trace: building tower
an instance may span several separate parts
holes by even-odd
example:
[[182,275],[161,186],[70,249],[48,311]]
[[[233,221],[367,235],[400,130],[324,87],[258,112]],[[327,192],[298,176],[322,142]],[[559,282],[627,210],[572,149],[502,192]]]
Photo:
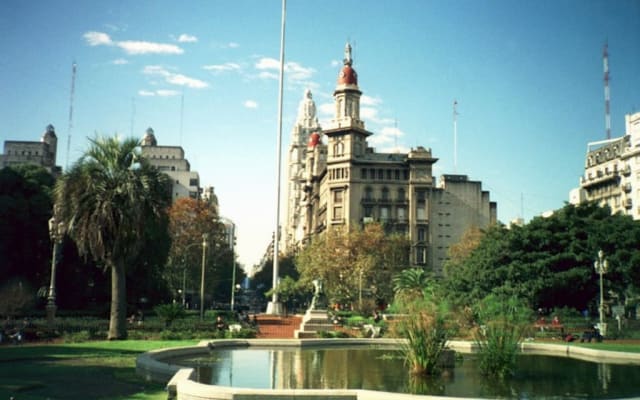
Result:
[[57,136],[53,125],[49,124],[46,128],[43,134],[41,141],[46,144],[44,151],[42,165],[45,167],[50,169],[55,167],[57,152]]
[[287,221],[285,232],[285,252],[292,252],[295,248],[295,243],[302,241],[304,225],[301,216],[301,206],[303,198],[303,188],[306,180],[305,169],[307,142],[310,135],[321,130],[316,113],[316,106],[311,92],[308,88],[299,104],[297,119],[292,131],[288,157]]

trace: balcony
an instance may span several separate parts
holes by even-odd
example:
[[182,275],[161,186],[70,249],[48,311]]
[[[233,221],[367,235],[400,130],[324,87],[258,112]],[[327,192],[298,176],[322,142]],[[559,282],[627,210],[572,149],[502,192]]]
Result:
[[624,205],[626,209],[631,209],[632,207],[632,199],[628,198],[626,200],[625,198]]

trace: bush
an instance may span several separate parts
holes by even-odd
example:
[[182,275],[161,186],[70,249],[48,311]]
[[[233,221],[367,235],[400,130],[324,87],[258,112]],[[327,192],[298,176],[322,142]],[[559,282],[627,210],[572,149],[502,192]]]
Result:
[[67,333],[66,331],[63,335],[63,339],[65,343],[77,343],[84,342],[88,341],[92,339],[92,335],[89,331],[83,330],[84,331],[73,332]]
[[165,304],[157,305],[154,309],[155,313],[165,322],[165,327],[169,327],[172,323],[175,320],[183,318],[186,314],[184,308],[181,304],[175,303],[171,303],[169,304]]

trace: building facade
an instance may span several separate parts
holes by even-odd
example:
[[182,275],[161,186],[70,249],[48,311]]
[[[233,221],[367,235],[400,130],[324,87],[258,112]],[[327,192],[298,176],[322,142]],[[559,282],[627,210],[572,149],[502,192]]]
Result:
[[636,220],[640,219],[640,112],[625,116],[625,135],[617,138],[589,143],[587,147],[584,174],[580,179],[580,186],[570,192],[570,203],[577,204],[588,201],[596,202],[602,206],[608,205],[613,213],[619,213],[632,216]]
[[[444,175],[438,185],[432,173],[433,166],[439,159],[434,158],[430,149],[419,146],[406,153],[379,153],[367,145],[367,138],[374,134],[365,128],[365,123],[360,117],[360,98],[362,94],[358,85],[358,76],[353,66],[351,47],[346,44],[344,64],[339,73],[334,94],[335,114],[328,126],[321,130],[317,122],[312,124],[299,113],[289,154],[289,183],[285,251],[292,252],[326,230],[338,227],[347,228],[355,224],[364,224],[376,221],[382,223],[388,233],[396,232],[407,236],[411,243],[411,264],[441,273],[449,246],[458,242],[464,232],[471,227],[485,228],[496,222],[497,204],[490,201],[489,192],[482,190],[481,182],[471,181],[464,175]],[[304,151],[298,133],[308,134]],[[307,90],[301,106],[311,100],[311,94]]]
[[55,176],[59,176],[62,170],[61,167],[56,165],[57,147],[57,137],[54,126],[50,124],[46,128],[40,141],[5,141],[3,154],[0,157],[0,168],[17,165],[30,164],[42,166]]
[[191,171],[189,162],[185,157],[183,148],[180,146],[159,146],[152,128],[148,128],[141,142],[141,154],[148,159],[150,163],[161,171],[167,174],[172,179],[172,202],[182,197],[200,198],[201,192],[199,174],[195,171]]

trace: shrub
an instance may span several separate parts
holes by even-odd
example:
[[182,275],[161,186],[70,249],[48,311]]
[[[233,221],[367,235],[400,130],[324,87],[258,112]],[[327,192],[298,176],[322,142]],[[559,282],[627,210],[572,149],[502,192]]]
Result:
[[165,327],[169,327],[175,319],[176,320],[182,318],[186,315],[184,308],[181,304],[175,303],[165,304],[157,305],[154,309],[159,318],[163,320],[165,324]]
[[91,333],[89,331],[83,330],[84,331],[72,332],[65,332],[63,335],[63,339],[65,343],[77,343],[89,341],[92,337]]

